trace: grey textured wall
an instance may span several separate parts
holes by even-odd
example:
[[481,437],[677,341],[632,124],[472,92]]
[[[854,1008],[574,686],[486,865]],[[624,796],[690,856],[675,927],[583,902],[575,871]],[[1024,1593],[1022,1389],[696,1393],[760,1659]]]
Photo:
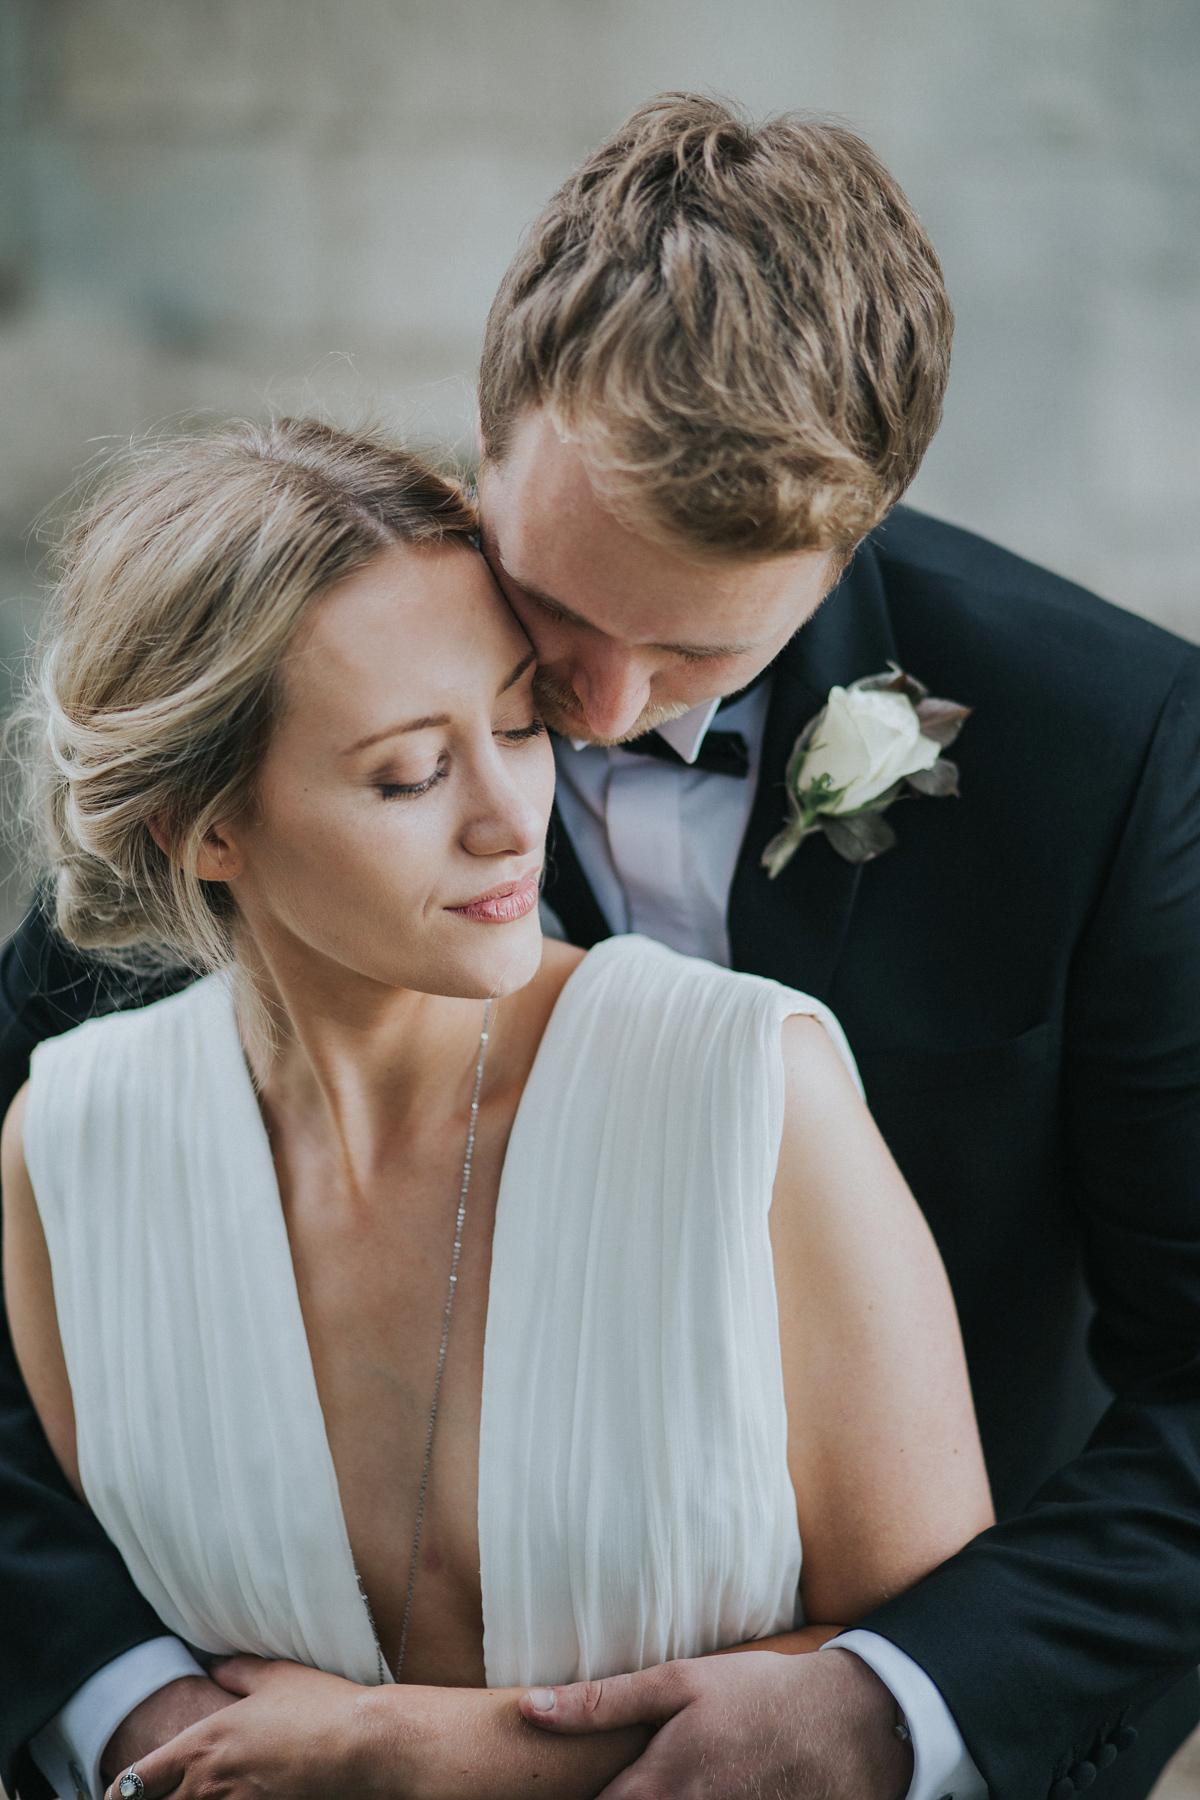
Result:
[[166,416],[319,400],[340,412],[368,405],[427,436],[454,439],[469,431],[471,377],[487,302],[522,227],[571,163],[638,99],[667,86],[715,87],[760,110],[797,106],[836,111],[858,126],[890,161],[923,213],[943,254],[960,326],[946,421],[913,497],[934,511],[977,528],[1198,639],[1200,630],[1200,8],[1193,0],[350,0],[2,0],[4,85],[0,156],[0,391],[0,532],[14,541],[97,441]]
[[28,525],[95,449],[153,422],[318,403],[351,418],[366,409],[427,439],[470,442],[472,375],[488,301],[522,228],[569,166],[637,101],[666,86],[716,88],[760,111],[796,106],[838,112],[867,134],[903,180],[939,243],[960,322],[946,419],[913,495],[920,505],[987,533],[1200,640],[1200,7],[1195,0],[0,0],[0,597],[0,659],[22,644],[31,618]]

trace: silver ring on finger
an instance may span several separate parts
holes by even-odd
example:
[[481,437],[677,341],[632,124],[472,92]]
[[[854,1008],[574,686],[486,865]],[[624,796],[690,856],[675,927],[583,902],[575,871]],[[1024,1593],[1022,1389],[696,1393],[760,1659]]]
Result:
[[131,1765],[120,1777],[117,1790],[121,1800],[144,1800],[145,1788],[142,1779],[137,1773],[135,1765]]

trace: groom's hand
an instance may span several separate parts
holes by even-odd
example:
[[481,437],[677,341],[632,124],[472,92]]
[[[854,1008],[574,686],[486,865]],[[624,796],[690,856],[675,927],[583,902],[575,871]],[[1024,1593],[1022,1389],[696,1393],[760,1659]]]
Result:
[[169,1683],[146,1699],[128,1715],[110,1739],[101,1760],[101,1772],[105,1781],[111,1781],[115,1775],[168,1742],[183,1731],[214,1713],[234,1704],[235,1697],[206,1676],[182,1677]]
[[878,1677],[851,1652],[798,1655],[757,1652],[668,1663],[633,1674],[557,1688],[528,1690],[519,1701],[523,1717],[544,1729],[568,1733],[604,1731],[637,1723],[659,1727],[645,1753],[606,1788],[600,1800],[736,1800],[784,1795],[793,1800],[902,1800],[912,1780],[912,1752],[895,1734],[896,1702]]

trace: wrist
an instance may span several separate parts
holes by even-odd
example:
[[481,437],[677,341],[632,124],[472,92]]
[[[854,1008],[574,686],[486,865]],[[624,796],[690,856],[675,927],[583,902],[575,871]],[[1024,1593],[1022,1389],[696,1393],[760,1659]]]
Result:
[[235,1699],[205,1675],[180,1677],[163,1686],[130,1712],[109,1739],[100,1760],[100,1772],[105,1783],[110,1783],[117,1774],[205,1717],[235,1703]]
[[828,1655],[844,1666],[842,1679],[849,1683],[855,1723],[856,1752],[860,1759],[855,1788],[872,1800],[904,1800],[913,1782],[914,1751],[901,1711],[891,1691],[874,1671],[851,1651],[840,1651],[832,1644],[822,1652],[821,1661]]
[[388,1791],[410,1794],[406,1741],[412,1736],[412,1720],[406,1720],[402,1709],[401,1690],[395,1686],[358,1690],[348,1703],[341,1760],[345,1785],[364,1800],[372,1800]]
[[444,1757],[438,1755],[438,1744],[447,1734],[442,1730],[443,1694],[457,1698],[461,1690],[439,1690],[410,1685],[392,1685],[385,1687],[357,1690],[346,1719],[345,1773],[347,1788],[363,1800],[394,1800],[399,1792],[408,1800],[447,1800],[449,1785],[443,1777]]

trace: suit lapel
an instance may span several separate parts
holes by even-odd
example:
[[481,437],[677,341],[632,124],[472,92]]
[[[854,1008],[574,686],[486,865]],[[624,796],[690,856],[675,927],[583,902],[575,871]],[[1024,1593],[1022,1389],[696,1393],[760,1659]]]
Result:
[[552,812],[547,839],[547,849],[542,896],[561,921],[569,942],[585,949],[611,936],[613,932],[592,892],[555,802]]
[[761,854],[785,816],[784,770],[796,738],[810,718],[825,705],[830,688],[882,670],[896,654],[879,567],[869,543],[862,546],[838,586],[787,647],[776,666],[755,800],[732,884],[728,916],[732,967],[772,978],[823,999],[831,989],[863,870],[839,857],[821,834],[806,840],[774,882],[761,866]]

